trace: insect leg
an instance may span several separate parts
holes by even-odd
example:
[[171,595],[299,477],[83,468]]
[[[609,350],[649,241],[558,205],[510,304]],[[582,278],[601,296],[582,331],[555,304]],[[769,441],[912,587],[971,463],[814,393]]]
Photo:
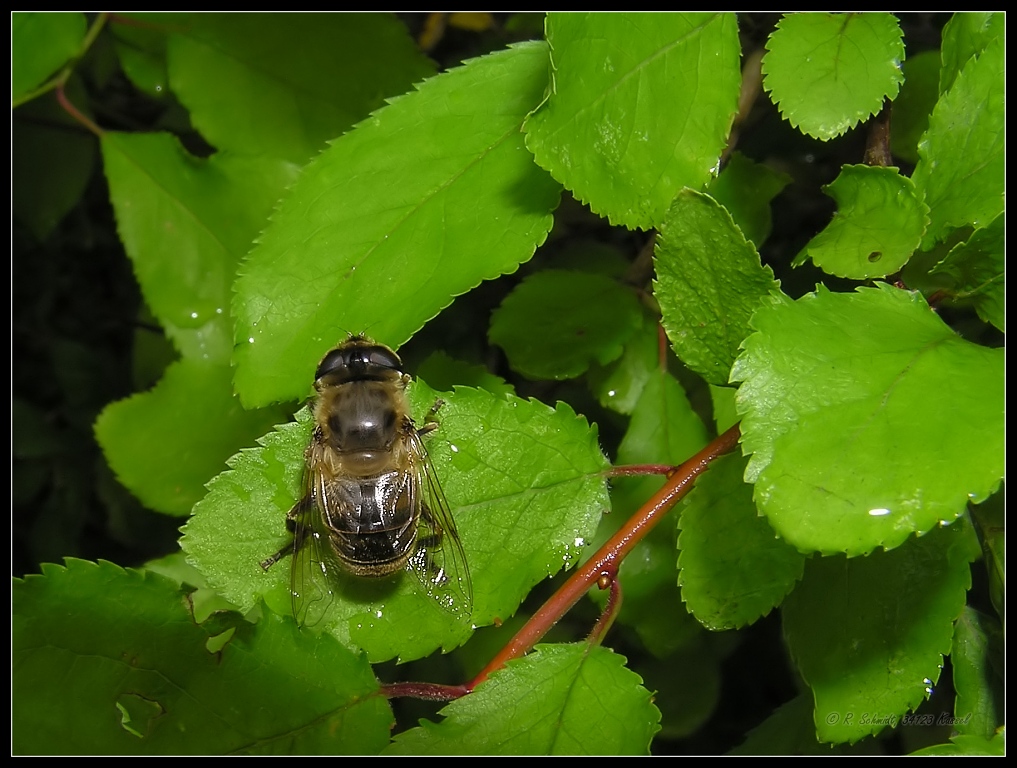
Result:
[[274,564],[288,555],[297,553],[306,542],[309,529],[307,525],[298,524],[298,519],[306,515],[313,508],[313,499],[309,495],[296,504],[287,515],[287,528],[293,535],[293,540],[268,558],[260,562],[261,568],[266,571]]
[[446,402],[438,397],[424,418],[424,423],[417,431],[417,436],[422,436],[431,432],[439,427],[439,423],[436,418],[436,414]]

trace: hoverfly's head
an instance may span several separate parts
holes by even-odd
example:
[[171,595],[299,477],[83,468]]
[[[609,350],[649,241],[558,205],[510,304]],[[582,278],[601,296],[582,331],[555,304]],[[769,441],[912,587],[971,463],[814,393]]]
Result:
[[326,354],[319,364],[315,374],[315,384],[336,385],[354,381],[392,381],[402,378],[403,374],[402,362],[398,355],[387,346],[377,343],[363,336],[357,335],[350,338]]

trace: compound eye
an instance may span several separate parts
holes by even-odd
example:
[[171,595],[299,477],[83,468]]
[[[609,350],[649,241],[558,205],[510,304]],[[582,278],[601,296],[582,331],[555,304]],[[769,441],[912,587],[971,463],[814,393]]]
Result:
[[335,373],[341,369],[347,368],[350,364],[350,350],[342,348],[338,348],[330,351],[320,362],[315,375],[315,380],[319,380],[325,376]]
[[400,358],[391,350],[380,345],[370,348],[367,357],[368,364],[386,368],[402,372],[402,364]]

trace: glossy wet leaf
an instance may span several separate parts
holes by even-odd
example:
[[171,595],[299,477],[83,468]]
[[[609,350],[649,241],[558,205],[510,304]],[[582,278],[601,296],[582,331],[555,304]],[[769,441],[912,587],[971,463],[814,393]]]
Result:
[[742,382],[736,400],[742,419],[742,448],[751,458],[744,478],[755,485],[754,499],[777,533],[802,551],[867,553],[878,547],[895,548],[913,533],[922,534],[963,514],[968,501],[986,498],[1003,478],[1004,430],[1003,350],[983,348],[959,337],[932,312],[920,295],[881,284],[849,294],[833,294],[823,289],[794,302],[782,297],[757,311],[751,323],[756,332],[747,339],[731,378]]
[[167,514],[187,515],[206,492],[205,483],[225,469],[225,461],[242,447],[253,445],[256,438],[286,416],[284,409],[278,406],[252,411],[245,411],[232,391],[232,370],[228,367],[185,358],[172,364],[154,389],[111,404],[102,413],[96,423],[96,436],[110,465],[120,482],[148,507]]
[[266,614],[255,628],[234,615],[235,634],[218,654],[205,648],[210,634],[191,617],[184,596],[171,581],[151,573],[123,569],[112,564],[69,560],[66,567],[46,565],[43,574],[14,581],[12,694],[17,703],[13,711],[12,748],[15,754],[121,754],[125,755],[266,753],[375,753],[386,743],[393,716],[366,661],[327,638],[313,638],[299,632],[291,621]]
[[881,110],[885,99],[894,100],[903,81],[901,65],[905,55],[902,32],[896,18],[888,13],[797,13],[784,16],[766,43],[767,53],[762,61],[763,86],[786,119],[804,133],[824,141],[839,136]]
[[519,129],[525,115],[538,104],[546,82],[546,46],[530,42],[478,59],[422,83],[417,90],[398,98],[337,141],[304,170],[240,270],[235,296],[237,389],[245,403],[258,404],[303,396],[318,361],[345,333],[368,330],[373,337],[396,348],[460,294],[484,280],[515,270],[545,238],[560,191],[525,151]]
[[[446,402],[439,411],[440,428],[425,439],[462,538],[473,582],[474,608],[472,624],[479,626],[509,617],[534,584],[576,562],[608,505],[603,473],[607,466],[592,428],[562,404],[555,410],[538,403],[461,388],[454,394],[441,396]],[[276,612],[289,612],[289,557],[264,572],[258,564],[288,542],[284,516],[299,496],[303,456],[312,424],[306,411],[299,412],[296,422],[279,427],[260,440],[262,447],[241,452],[229,461],[231,470],[217,477],[186,528],[182,546],[209,584],[244,611],[251,609],[261,595]],[[346,645],[366,650],[372,661],[420,658],[440,647],[449,649],[466,641],[471,631],[468,623],[460,624],[423,594],[411,576],[403,575],[388,583],[358,581],[339,593],[326,620],[307,631],[331,633]],[[435,400],[436,393],[418,382],[411,393],[419,424]]]
[[25,12],[21,11],[11,13],[11,77],[12,99],[15,103],[33,89],[41,85],[72,57],[79,53],[86,31],[87,22],[84,13]]
[[725,456],[713,462],[681,505],[678,568],[683,600],[692,614],[709,629],[718,630],[737,628],[754,622],[779,605],[801,577],[805,560],[803,556],[777,537],[765,517],[759,516],[752,498],[752,487],[742,481],[746,459],[736,456]]
[[947,528],[939,528],[896,549],[850,559],[841,556],[812,558],[807,564],[804,577],[782,607],[784,629],[789,649],[815,700],[814,721],[821,742],[853,742],[899,723],[901,716],[917,708],[938,682],[945,656],[951,649],[954,621],[960,615],[970,583],[969,561],[977,557],[977,545],[971,527],[959,522]]
[[386,754],[403,755],[447,754],[454,755],[647,755],[651,738],[658,729],[659,714],[640,678],[623,666],[626,659],[603,647],[580,643],[569,645],[542,645],[524,658],[509,663],[468,696],[451,703],[442,710],[444,720],[439,724],[423,720],[420,726],[397,736]]
[[620,357],[624,345],[641,323],[642,310],[638,299],[632,290],[614,279],[597,274],[570,270],[543,270],[524,279],[492,314],[489,340],[505,350],[513,369],[535,379],[560,379],[577,377],[586,371],[592,363],[607,364]]
[[301,164],[323,149],[327,141],[336,138],[385,102],[383,98],[395,96],[434,72],[434,65],[419,52],[403,25],[394,16],[378,13],[205,13],[188,16],[170,27],[174,32],[168,41],[168,65],[172,90],[189,110],[195,127],[215,147],[251,155],[264,154]]
[[134,134],[107,132],[102,137],[103,157],[119,232],[146,301],[182,355],[227,364],[231,355],[231,325],[229,314],[231,287],[239,259],[249,249],[284,186],[292,180],[296,169],[287,163],[269,158],[247,158],[218,154],[206,160],[188,154],[176,138],[167,134]]
[[985,227],[1004,209],[1005,173],[1005,82],[1004,39],[995,38],[978,57],[969,59],[948,91],[940,98],[929,120],[928,130],[919,145],[920,160],[912,177],[930,210],[930,225],[922,242],[927,250],[936,242],[944,239],[956,228],[966,226]]
[[749,332],[748,320],[762,299],[779,286],[770,267],[762,265],[755,249],[722,206],[709,196],[685,189],[679,194],[662,225],[655,251],[655,271],[654,294],[661,307],[663,325],[679,359],[709,382],[718,385],[726,384],[740,345]]
[[808,257],[829,274],[859,280],[893,274],[900,270],[920,244],[927,222],[927,209],[915,190],[913,182],[893,168],[856,165],[843,166],[839,176],[823,189],[836,201],[838,209],[832,221],[806,245],[795,261],[800,264]]
[[596,213],[630,228],[649,229],[660,222],[675,194],[683,187],[701,188],[715,172],[737,106],[740,78],[737,27],[734,14],[637,13],[589,14],[548,14],[546,32],[551,51],[551,84],[547,100],[526,122],[527,144],[539,164]]

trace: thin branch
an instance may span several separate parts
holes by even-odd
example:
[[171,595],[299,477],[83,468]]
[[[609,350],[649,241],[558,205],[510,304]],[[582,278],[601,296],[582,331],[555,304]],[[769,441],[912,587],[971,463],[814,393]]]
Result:
[[637,465],[627,465],[615,466],[606,472],[608,477],[635,476],[656,475],[669,475],[677,469],[676,465],[657,464],[639,464]]
[[622,603],[622,589],[616,573],[602,576],[598,583],[601,589],[609,589],[609,596],[604,609],[596,624],[588,636],[588,641],[592,644],[600,644],[605,636],[612,626],[620,611]]
[[886,98],[882,109],[869,124],[864,160],[866,165],[884,167],[892,165],[892,157],[890,148],[891,114],[892,106],[890,100]]
[[[105,25],[109,17],[109,12],[99,13],[92,25],[88,30],[78,51],[67,63],[59,73],[42,85],[28,93],[12,101],[12,109],[39,97],[52,90],[57,90],[59,95],[70,76],[75,66],[86,54]],[[81,114],[76,110],[70,113],[76,116]],[[92,122],[87,120],[86,125]]]
[[469,693],[470,689],[463,685],[446,685],[430,683],[411,682],[407,683],[395,683],[383,685],[380,692],[388,698],[406,697],[434,701],[452,701]]
[[618,566],[631,549],[651,530],[676,502],[690,491],[696,478],[718,457],[734,449],[739,439],[739,426],[735,425],[682,465],[670,476],[662,489],[638,512],[530,618],[528,622],[479,674],[464,687],[470,691],[510,660],[520,657],[530,650],[594,584],[605,577],[613,579]]

